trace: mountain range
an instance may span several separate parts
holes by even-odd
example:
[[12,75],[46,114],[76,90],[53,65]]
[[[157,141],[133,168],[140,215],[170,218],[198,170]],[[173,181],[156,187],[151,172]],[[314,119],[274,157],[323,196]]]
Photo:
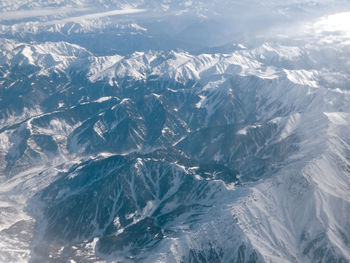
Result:
[[268,1],[263,3],[255,1],[144,1],[1,1],[0,8],[0,262],[184,262],[350,262],[350,98],[349,79],[350,32],[344,24],[350,20],[347,1]]

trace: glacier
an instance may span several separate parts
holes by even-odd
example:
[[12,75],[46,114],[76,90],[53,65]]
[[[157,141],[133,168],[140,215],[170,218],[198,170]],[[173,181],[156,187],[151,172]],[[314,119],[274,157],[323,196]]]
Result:
[[350,84],[349,59],[350,55],[349,4],[345,1],[267,1],[263,3],[253,0],[244,2],[220,0],[165,1],[104,1],[80,0],[11,1],[1,0],[0,8],[0,262],[306,262],[350,262]]

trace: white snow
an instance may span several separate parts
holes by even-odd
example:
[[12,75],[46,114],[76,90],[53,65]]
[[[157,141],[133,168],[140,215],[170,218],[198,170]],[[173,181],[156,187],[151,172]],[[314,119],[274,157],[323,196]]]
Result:
[[[217,193],[202,201],[215,203],[208,213],[199,216],[198,222],[190,225],[180,215],[171,226],[178,232],[176,237],[166,238],[160,242],[158,254],[144,255],[145,262],[179,262],[190,248],[201,249],[208,240],[233,254],[232,247],[237,248],[244,240],[248,251],[255,249],[265,262],[310,262],[315,249],[320,248],[337,251],[350,261],[350,252],[339,231],[349,236],[350,192],[349,168],[350,94],[347,88],[349,76],[349,12],[323,16],[310,23],[309,33],[296,42],[280,41],[261,41],[252,48],[248,45],[238,44],[239,49],[225,54],[206,54],[194,55],[180,50],[167,52],[149,51],[135,52],[126,56],[117,55],[97,57],[83,48],[63,42],[28,43],[0,40],[0,66],[18,62],[39,66],[41,70],[35,74],[49,76],[50,71],[68,74],[70,70],[78,65],[88,70],[87,76],[91,82],[104,81],[118,89],[119,80],[126,78],[143,81],[152,76],[164,80],[174,80],[184,84],[194,80],[193,92],[201,99],[194,106],[198,108],[206,108],[208,117],[212,115],[223,100],[210,99],[220,91],[233,100],[245,101],[247,97],[256,99],[252,109],[257,111],[257,120],[262,124],[246,125],[244,116],[239,121],[244,124],[237,134],[249,137],[251,129],[277,126],[277,130],[265,144],[279,143],[295,137],[295,153],[286,154],[285,159],[276,170],[268,171],[260,180],[239,186],[224,183],[220,180],[206,180],[211,191]],[[41,163],[24,172],[18,173],[13,178],[6,178],[1,173],[0,200],[0,230],[5,230],[21,220],[34,221],[25,210],[26,201],[53,180],[58,171]],[[1,120],[1,128],[25,121],[23,125],[30,133],[50,135],[58,144],[62,154],[67,152],[67,138],[81,123],[70,124],[61,119],[53,119],[47,127],[37,127],[32,120],[44,116],[40,108],[30,109],[25,108],[21,116],[11,115],[5,120]],[[128,214],[126,219],[133,219],[133,224],[152,214],[161,202],[172,196],[177,191],[182,179],[175,173],[190,171],[196,180],[205,181],[190,168],[175,164],[172,171],[175,175],[171,188],[162,200],[151,201],[143,208]],[[45,21],[51,23],[81,22],[107,17],[143,13],[144,9],[129,7],[123,9],[86,14]],[[0,20],[16,18],[27,18],[56,15],[52,9],[46,9],[39,15],[32,11],[15,11],[18,13],[0,13]],[[13,131],[2,131],[0,135],[1,168],[6,165],[5,155],[16,140],[9,141]],[[29,246],[16,251],[5,238],[0,244],[0,252],[11,250],[13,254],[24,254],[23,261],[29,261]],[[81,161],[78,156],[66,155],[57,157],[66,168]],[[101,139],[108,128],[99,120],[92,128]],[[302,253],[321,232],[326,237],[311,247],[310,256]],[[165,204],[161,212],[171,212],[178,204],[176,199]],[[111,218],[119,234],[123,232],[119,217]],[[161,132],[170,136],[176,136],[167,123]],[[216,162],[222,160],[224,154],[218,150],[212,157]],[[103,152],[90,158],[109,158],[113,153]],[[138,160],[136,167],[139,176],[143,177],[142,161]],[[198,2],[185,0],[182,6],[192,8]],[[131,26],[143,32],[147,30],[133,20]],[[163,8],[170,10],[173,3],[163,0]],[[105,96],[93,102],[101,103],[113,98]],[[90,244],[93,253],[98,240],[97,236]],[[69,10],[57,8],[56,12],[68,14]],[[129,103],[131,99],[124,98],[120,103]],[[34,143],[29,140],[29,147],[36,149]],[[6,87],[10,89],[17,83],[13,82]],[[12,72],[4,72],[4,79]],[[158,99],[163,95],[152,93]],[[64,188],[58,194],[65,195]],[[182,136],[173,146],[182,141]],[[131,199],[137,196],[133,191]],[[59,102],[60,109],[65,105]],[[71,173],[72,178],[78,174]],[[244,174],[238,176],[244,179]]]
[[201,95],[199,95],[200,99],[200,100],[196,105],[195,104],[196,108],[201,108],[202,104],[205,102],[206,98],[205,96]]
[[287,74],[287,78],[291,81],[296,84],[305,85],[316,88],[318,87],[317,80],[317,73],[316,71],[298,70],[286,70],[285,68],[284,72]]
[[338,112],[324,112],[324,113],[331,122],[336,125],[349,125],[350,123],[350,113]]
[[102,97],[97,100],[93,101],[96,102],[101,103],[109,100],[113,98],[110,96],[106,97]]
[[288,117],[288,119],[281,133],[280,138],[280,139],[284,139],[290,135],[296,130],[299,125],[301,120],[301,115],[298,113],[296,113]]

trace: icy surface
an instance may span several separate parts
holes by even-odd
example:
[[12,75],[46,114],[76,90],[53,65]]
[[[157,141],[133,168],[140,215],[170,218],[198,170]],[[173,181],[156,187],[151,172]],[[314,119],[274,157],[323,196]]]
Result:
[[92,1],[86,0],[8,1],[2,0],[0,4],[0,235],[0,261],[9,262],[326,262],[350,262],[350,164],[349,15],[348,1],[247,1],[243,3],[236,1]]

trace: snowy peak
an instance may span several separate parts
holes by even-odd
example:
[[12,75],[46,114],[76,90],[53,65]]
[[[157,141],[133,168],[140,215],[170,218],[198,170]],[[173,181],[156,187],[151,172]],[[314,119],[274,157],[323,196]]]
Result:
[[0,262],[69,262],[256,262],[349,262],[350,218],[349,188],[350,152],[349,34],[347,19],[348,1],[256,1],[200,0],[104,1],[80,0],[0,1],[0,4],[0,56]]

